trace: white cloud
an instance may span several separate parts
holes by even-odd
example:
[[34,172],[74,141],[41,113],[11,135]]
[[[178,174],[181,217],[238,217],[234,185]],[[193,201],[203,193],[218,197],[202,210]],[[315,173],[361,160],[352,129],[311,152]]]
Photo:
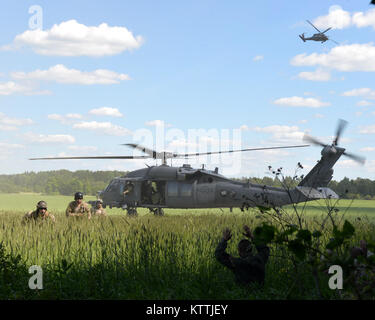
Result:
[[90,72],[77,70],[78,69],[69,69],[62,64],[58,64],[49,68],[48,70],[36,70],[28,73],[22,72],[13,72],[10,74],[12,78],[22,80],[30,80],[47,81],[68,84],[79,84],[83,85],[104,84],[114,84],[124,80],[130,80],[129,76],[125,74],[120,74],[113,71],[108,70],[104,69],[98,69]]
[[12,144],[1,142],[0,143],[0,148],[1,152],[11,149],[17,149],[24,148],[24,146],[19,144]]
[[282,142],[299,141],[298,142],[302,141],[303,135],[304,137],[304,132],[300,131],[298,127],[299,126],[288,126],[272,125],[274,126],[260,127],[255,127],[250,130],[257,132],[269,133],[272,134],[272,139],[273,141]]
[[375,125],[369,125],[371,126],[367,126],[361,127],[360,132],[360,133],[365,134],[375,134]]
[[375,147],[366,147],[361,149],[360,150],[360,151],[365,152],[370,152],[375,151]]
[[362,71],[367,72],[371,72],[375,71],[375,48],[371,42],[366,44],[360,44],[342,45],[334,47],[327,53],[318,54],[314,53],[307,55],[306,53],[297,55],[291,59],[290,63],[295,66],[319,66],[345,72]]
[[362,100],[356,103],[357,106],[370,106],[374,104],[365,100]]
[[319,119],[324,118],[324,115],[317,113],[319,114],[315,114],[314,117]]
[[160,120],[151,120],[153,121],[149,121],[145,123],[146,126],[150,126],[161,127],[161,126],[168,127],[172,127],[172,125],[167,123],[164,122],[166,121]]
[[274,126],[260,127],[256,127],[252,129],[257,132],[276,133],[286,133],[295,132],[299,129],[298,128],[297,126],[288,126],[272,125]]
[[0,124],[0,131],[13,131],[18,129],[18,128],[14,126],[4,125]]
[[360,28],[363,27],[372,26],[375,30],[375,9],[371,9],[366,12],[358,12],[354,13],[352,18],[352,22],[356,27]]
[[61,134],[51,135],[35,134],[30,132],[30,133],[25,134],[25,140],[26,140],[32,143],[40,143],[45,144],[43,143],[63,144],[71,144],[75,142],[75,138],[73,136],[69,135]]
[[8,157],[15,153],[18,150],[24,148],[24,146],[19,144],[13,144],[2,142],[0,142],[0,160],[8,160]]
[[119,117],[123,117],[123,114],[116,108],[103,107],[101,108],[93,109],[89,111],[89,114],[100,116],[106,116]]
[[109,122],[100,122],[93,121],[89,122],[83,122],[77,123],[73,125],[73,128],[80,129],[95,131],[99,133],[108,134],[106,135],[123,136],[130,135],[131,131],[123,127],[116,125],[113,124]]
[[199,147],[198,143],[186,140],[187,139],[176,139],[172,141],[167,145],[168,150],[174,150],[182,148],[187,148],[190,150],[196,149]]
[[318,108],[327,106],[331,105],[329,104],[331,103],[323,102],[315,98],[306,98],[295,96],[291,97],[279,98],[272,103],[283,106],[300,107]]
[[351,169],[356,167],[361,166],[357,161],[351,160],[340,160],[337,164],[336,166],[339,168],[347,169]]
[[346,96],[363,96],[367,98],[368,99],[375,99],[375,90],[373,90],[369,88],[357,88],[359,89],[355,89],[348,91],[345,92],[341,95]]
[[318,68],[318,69],[312,72],[300,72],[298,75],[299,78],[312,81],[327,81],[331,80],[331,76],[330,72],[324,70],[320,68]]
[[11,118],[0,112],[0,124],[4,125],[13,126],[22,126],[29,125],[33,124],[33,121],[31,119],[15,118]]
[[[313,20],[313,24],[318,28],[324,28],[332,27],[332,29],[342,29],[350,27],[355,26],[359,28],[371,26],[375,29],[375,9],[370,9],[365,12],[355,12],[352,14],[348,11],[343,10],[341,6],[337,5],[334,5],[329,8],[329,15],[321,16]],[[319,31],[324,31],[323,29]]]
[[139,49],[143,42],[143,38],[139,36],[134,37],[132,33],[126,27],[114,27],[108,26],[105,22],[97,26],[88,26],[79,23],[75,20],[70,20],[54,25],[50,30],[43,30],[39,29],[33,30],[28,30],[23,33],[16,36],[12,45],[4,46],[3,49],[8,50],[26,46],[30,47],[37,53],[42,55],[63,56],[89,56],[98,57],[119,54],[127,50]]
[[254,57],[253,60],[254,61],[260,61],[264,59],[264,56],[262,55],[258,55]]
[[46,91],[34,91],[34,88],[29,86],[19,84],[12,81],[10,81],[6,82],[0,83],[0,95],[10,95],[14,94],[31,95],[43,95],[50,94],[51,92],[44,90]]
[[63,124],[69,124],[73,121],[82,119],[82,115],[69,113],[69,114],[64,115],[56,114],[51,114],[47,115],[47,118],[51,120],[55,120],[59,121]]
[[343,10],[341,6],[337,5],[334,5],[329,8],[329,14],[325,16],[320,16],[313,21],[312,23],[322,32],[326,29],[330,27],[332,27],[332,29],[341,29],[349,27],[352,24],[350,12]]
[[71,119],[81,119],[82,117],[83,116],[79,114],[75,114],[69,113],[70,114],[66,114],[66,118]]
[[84,146],[70,145],[72,146],[68,146],[68,150],[69,149],[73,151],[86,153],[87,152],[94,152],[98,150],[98,148],[94,146]]
[[370,172],[375,172],[375,160],[367,160],[366,163],[366,169]]

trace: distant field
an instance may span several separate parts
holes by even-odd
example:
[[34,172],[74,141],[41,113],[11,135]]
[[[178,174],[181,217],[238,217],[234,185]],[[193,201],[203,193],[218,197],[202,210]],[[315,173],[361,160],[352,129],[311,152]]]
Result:
[[[43,195],[28,193],[18,193],[16,194],[0,194],[0,210],[3,211],[26,212],[34,209],[38,201],[43,200],[47,202],[48,204],[49,211],[53,213],[64,213],[69,202],[73,201],[73,196],[49,195]],[[371,218],[375,218],[375,200],[347,200],[343,199],[336,202],[331,202],[330,206],[334,206],[339,209],[341,213],[345,212],[346,216],[355,218],[359,215],[365,215]],[[166,209],[165,214],[182,214],[186,213],[195,214],[215,214],[230,213],[228,208],[222,209]],[[305,208],[307,213],[317,215],[326,213],[327,203],[323,200],[307,202]],[[124,215],[125,211],[117,208],[111,209],[107,208],[106,210],[109,215]],[[139,207],[138,212],[140,215],[149,214],[149,210],[140,208]],[[83,199],[86,201],[97,199],[93,196],[87,196]],[[240,209],[236,208],[232,210],[234,214],[241,213]],[[303,208],[305,204],[300,204],[298,208]]]

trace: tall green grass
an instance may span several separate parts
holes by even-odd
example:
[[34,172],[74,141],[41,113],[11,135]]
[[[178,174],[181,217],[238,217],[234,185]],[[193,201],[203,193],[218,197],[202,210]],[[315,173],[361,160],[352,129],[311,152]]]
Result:
[[[158,217],[141,210],[138,217],[129,218],[124,214],[112,214],[106,218],[82,219],[72,219],[65,217],[64,211],[67,203],[72,200],[68,197],[50,197],[23,194],[16,205],[10,209],[2,207],[0,211],[0,239],[9,254],[15,258],[18,254],[22,260],[16,277],[8,278],[0,277],[0,298],[11,299],[266,299],[313,299],[317,298],[312,277],[307,267],[303,277],[304,288],[290,289],[294,280],[293,266],[286,260],[280,258],[280,248],[272,247],[270,260],[267,266],[266,280],[263,288],[253,287],[248,289],[237,286],[232,273],[217,262],[214,256],[215,249],[221,238],[223,229],[227,227],[233,230],[233,236],[226,251],[237,256],[237,244],[242,238],[242,228],[245,223],[253,229],[263,221],[255,210],[243,213],[237,210],[230,214],[228,210],[167,210],[165,217]],[[364,203],[359,202],[356,207],[365,209],[353,211],[348,217],[356,227],[355,243],[363,238],[374,239],[375,229],[371,215]],[[39,199],[47,200],[50,209],[55,208],[56,223],[29,223],[23,226],[21,219],[26,207],[31,206],[30,211]],[[40,265],[43,269],[44,289],[37,291],[28,290],[28,280],[30,276],[27,271],[31,265]],[[328,289],[328,277],[322,274],[322,287],[327,297],[336,298],[335,293]],[[308,207],[305,219],[318,220],[320,213]],[[2,199],[14,195],[1,195]],[[0,265],[0,276],[4,270]]]

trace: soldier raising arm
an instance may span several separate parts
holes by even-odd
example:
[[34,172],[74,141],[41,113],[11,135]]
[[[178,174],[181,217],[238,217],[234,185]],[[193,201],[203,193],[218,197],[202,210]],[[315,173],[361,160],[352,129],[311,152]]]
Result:
[[[238,245],[239,258],[230,255],[226,253],[227,243],[232,237],[230,229],[225,229],[223,233],[223,237],[221,241],[218,245],[215,252],[216,260],[234,272],[237,284],[246,285],[255,282],[260,284],[264,284],[265,274],[265,267],[268,260],[270,250],[267,246],[261,245],[255,246],[258,252],[255,256],[252,252],[251,242],[245,239],[241,240]],[[254,239],[248,226],[244,226],[245,233],[244,234],[247,238]]]

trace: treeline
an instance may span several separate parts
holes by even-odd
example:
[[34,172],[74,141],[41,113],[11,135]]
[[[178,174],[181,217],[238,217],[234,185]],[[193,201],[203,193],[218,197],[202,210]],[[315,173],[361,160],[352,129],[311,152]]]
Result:
[[73,172],[66,170],[57,170],[59,171],[33,172],[26,172],[22,174],[6,175],[0,175],[0,193],[8,193],[27,192],[40,193],[52,195],[71,195],[78,191],[82,192],[86,195],[96,195],[98,190],[102,190],[107,186],[111,179],[125,175],[128,172],[114,171],[94,171],[82,170]]
[[[0,175],[0,193],[8,193],[27,192],[40,193],[54,195],[71,195],[78,191],[80,191],[87,195],[96,195],[98,190],[103,190],[113,178],[123,176],[128,172],[116,171],[94,171],[82,170],[73,172],[66,170],[57,170],[59,171],[31,172],[26,172],[21,174],[7,175]],[[375,199],[375,180],[357,178],[356,180],[345,178],[340,181],[331,181],[329,187],[337,193],[341,198],[356,199]],[[249,181],[257,184],[281,187],[280,180],[269,177],[257,178],[244,178],[234,180],[245,181]],[[289,187],[293,187],[298,183],[290,177],[284,177],[283,184]]]

